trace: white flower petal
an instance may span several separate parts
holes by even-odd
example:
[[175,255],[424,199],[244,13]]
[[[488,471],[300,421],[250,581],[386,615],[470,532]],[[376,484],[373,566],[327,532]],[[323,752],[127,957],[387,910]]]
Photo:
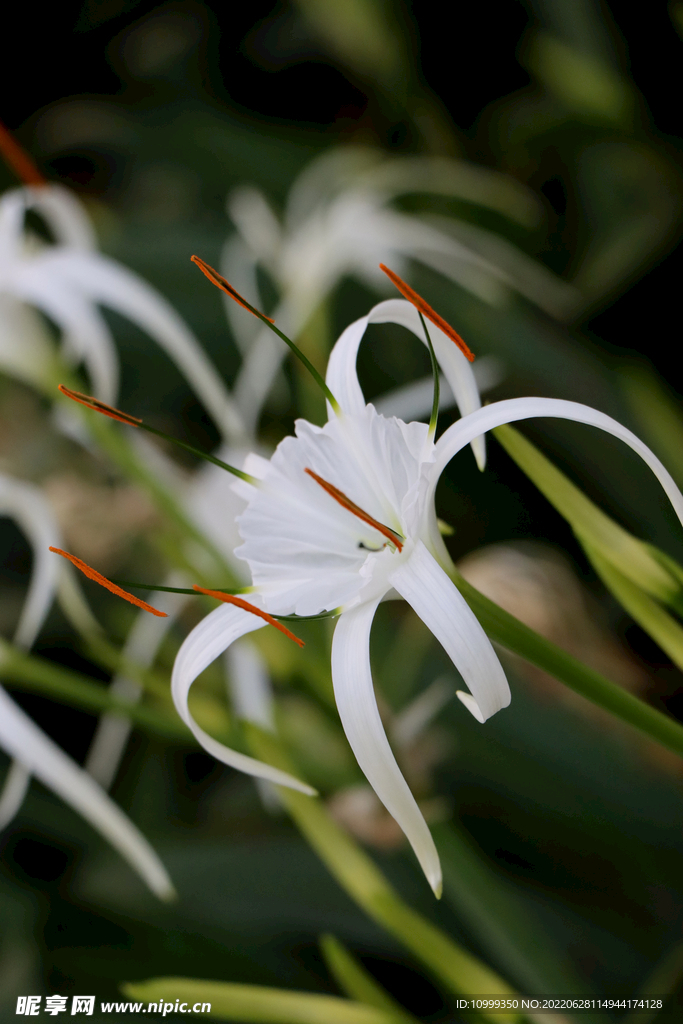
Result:
[[357,376],[356,365],[358,350],[369,321],[367,315],[350,324],[342,333],[332,349],[329,357],[325,379],[327,385],[345,413],[352,415],[361,414],[366,404]]
[[[472,692],[472,697],[463,702],[480,721],[484,721],[511,702],[510,690],[504,672],[489,640],[479,622],[455,586],[421,541],[417,541],[412,556],[389,575],[389,581],[395,589],[411,606],[439,641]],[[474,707],[475,702],[481,717],[476,714]]]
[[173,898],[174,890],[169,876],[157,855],[144,837],[129,819],[87,773],[71,760],[11,699],[0,687],[0,745],[48,788],[52,790],[79,813],[110,842],[141,876],[153,892],[163,899]]
[[229,690],[235,712],[240,718],[254,723],[264,729],[274,732],[274,706],[272,686],[265,662],[254,644],[244,639],[235,642],[227,649],[224,655],[227,672]]
[[168,302],[137,276],[115,262],[100,255],[53,251],[41,257],[41,263],[63,281],[67,281],[72,289],[78,288],[93,301],[108,306],[125,316],[145,330],[176,363],[203,402],[218,426],[227,437],[240,437],[244,430],[242,420],[217,371],[185,323]]
[[[410,302],[402,299],[391,299],[376,305],[369,314],[347,327],[334,346],[329,359],[326,377],[326,383],[346,413],[354,415],[362,412],[365,402],[357,376],[356,363],[359,346],[369,323],[394,323],[409,329],[427,348],[427,343],[417,310]],[[457,403],[462,416],[466,416],[481,406],[476,378],[471,364],[453,341],[431,322],[428,327],[436,357]],[[472,446],[480,470],[485,467],[485,447],[482,438],[476,438]]]
[[614,419],[588,406],[563,400],[538,397],[530,397],[506,400],[486,406],[448,428],[436,444],[435,460],[430,469],[430,487],[429,498],[431,502],[440,475],[452,457],[476,436],[503,424],[534,417],[560,418],[595,426],[624,441],[647,463],[657,477],[670,500],[679,519],[683,525],[683,495],[662,463],[638,437]]
[[42,391],[53,385],[51,372],[55,361],[54,347],[45,323],[36,311],[23,302],[17,300],[14,296],[0,292],[0,370],[7,375],[12,376]]
[[[59,255],[60,264],[54,266],[56,256],[42,255],[19,267],[13,275],[12,286],[14,293],[46,314],[63,332],[64,357],[73,362],[84,361],[90,374],[92,389],[99,399],[110,404],[116,401],[119,377],[118,359],[113,339],[106,323],[95,306],[86,299],[76,282],[71,282],[60,273],[64,263],[77,257],[73,254]],[[79,257],[87,265],[80,271],[86,277],[88,264],[95,257]]]
[[31,774],[22,763],[16,760],[12,760],[5,779],[0,797],[0,831],[1,833],[14,818],[22,806],[30,785]]
[[221,605],[200,622],[191,632],[182,644],[175,661],[171,685],[172,695],[178,712],[203,748],[223,763],[249,774],[313,795],[316,791],[287,773],[231,749],[209,736],[193,719],[188,706],[188,696],[191,685],[200,674],[239,637],[263,627],[266,623],[260,618],[249,612],[232,605]]
[[[426,448],[428,425],[383,418],[367,405],[360,416],[333,418],[321,429],[301,420],[296,423],[297,437],[283,440],[269,463],[263,486],[258,489],[237,522],[245,543],[235,554],[249,563],[252,577],[272,613],[309,615],[350,603],[368,583],[367,569],[372,559],[382,558],[386,537],[339,503],[304,471],[308,468],[335,486],[372,518],[404,536],[417,529],[424,459],[431,460],[433,445]],[[367,589],[364,596],[369,600],[372,595]],[[379,581],[380,592],[387,590]]]
[[14,637],[14,643],[26,650],[31,646],[43,623],[54,597],[57,587],[60,570],[59,558],[49,551],[50,546],[61,547],[61,534],[54,515],[42,492],[35,485],[0,474],[0,515],[10,515],[25,532],[33,550],[34,563],[28,592]]
[[[145,611],[139,613],[128,635],[122,652],[123,656],[143,668],[152,665],[160,646],[183,606],[189,599],[188,595],[157,591],[149,597],[150,603],[160,611],[166,612],[166,618],[153,616]],[[109,789],[115,779],[131,730],[130,720],[123,714],[111,712],[101,716],[85,760],[85,768],[105,789]],[[117,673],[110,684],[109,693],[132,704],[137,703],[142,695],[143,690],[140,684],[121,673]],[[187,585],[185,578],[179,574],[171,573],[165,585],[178,588]]]
[[94,252],[97,247],[97,239],[90,221],[82,204],[72,192],[58,185],[49,184],[44,186],[21,189],[21,194],[26,207],[36,210],[44,218],[58,245],[86,252]]
[[397,764],[387,739],[379,714],[373,688],[369,655],[370,631],[378,600],[344,612],[340,617],[335,630],[332,647],[332,675],[337,706],[345,733],[360,767],[381,801],[405,833],[435,894],[440,896],[442,880],[439,858],[427,824]]

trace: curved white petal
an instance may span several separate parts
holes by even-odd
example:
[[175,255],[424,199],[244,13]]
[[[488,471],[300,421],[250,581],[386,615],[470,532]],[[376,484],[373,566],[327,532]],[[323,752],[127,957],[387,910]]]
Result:
[[367,315],[349,325],[340,336],[333,347],[329,357],[325,379],[327,385],[345,413],[352,415],[361,414],[366,404],[357,376],[356,363],[359,346],[369,322]]
[[[122,653],[124,657],[144,668],[153,664],[160,646],[183,606],[189,599],[187,595],[158,591],[149,596],[150,603],[160,611],[166,612],[166,618],[155,617],[144,611],[139,613],[127,637]],[[131,731],[130,721],[124,714],[111,712],[101,715],[85,761],[85,769],[107,790],[113,783]],[[109,689],[110,694],[132,703],[138,703],[143,691],[141,685],[122,673],[117,673],[111,683]],[[172,573],[165,585],[178,587],[186,585],[185,578]]]
[[344,730],[360,767],[381,801],[405,833],[435,894],[440,896],[442,881],[439,857],[427,825],[397,764],[385,733],[378,711],[372,681],[369,654],[370,629],[378,601],[374,601],[342,613],[336,626],[332,647],[332,674],[336,702]]
[[59,245],[86,252],[96,251],[97,239],[89,218],[82,204],[72,192],[58,185],[50,184],[37,187],[24,188],[21,193],[26,207],[37,210],[44,218]]
[[33,386],[42,391],[52,385],[51,372],[55,359],[54,346],[43,320],[33,308],[11,295],[0,292],[0,370],[5,373]]
[[[60,264],[54,266],[56,257],[50,255],[38,257],[17,269],[13,276],[12,287],[15,294],[44,312],[62,330],[65,357],[74,363],[82,359],[86,364],[92,381],[92,389],[98,398],[110,404],[116,401],[119,376],[118,358],[112,336],[106,323],[95,306],[86,300],[78,284],[68,280],[60,272],[61,267],[76,256],[71,253],[59,256]],[[87,267],[81,271],[86,277],[88,264],[94,257],[79,257]]]
[[229,691],[236,714],[241,718],[270,731],[274,731],[274,706],[272,686],[265,662],[257,648],[248,640],[242,639],[232,644],[226,651],[224,655],[226,665]]
[[20,761],[12,760],[0,795],[0,833],[12,821],[22,806],[30,785],[31,774]]
[[60,570],[59,558],[49,551],[50,546],[61,547],[61,534],[52,510],[39,488],[29,483],[0,474],[0,515],[10,515],[25,532],[33,550],[34,562],[28,592],[14,637],[14,643],[28,650],[37,635],[48,612],[56,591]]
[[[427,343],[417,310],[410,302],[402,299],[391,299],[378,304],[367,315],[347,327],[334,346],[329,359],[326,377],[326,383],[346,413],[355,414],[361,413],[366,403],[357,377],[356,364],[358,349],[368,324],[375,323],[394,323],[409,329],[427,348]],[[471,364],[453,341],[431,322],[428,328],[436,356],[457,403],[462,416],[466,416],[481,406],[476,378]],[[472,446],[479,468],[483,469],[485,465],[485,447],[482,438],[476,438]]]
[[221,605],[200,622],[185,639],[177,655],[173,669],[171,686],[172,694],[178,712],[203,748],[220,761],[243,772],[313,795],[316,791],[287,773],[231,749],[209,736],[193,719],[188,706],[188,696],[191,685],[202,672],[239,637],[263,627],[266,623],[258,617],[251,613],[232,605]]
[[142,280],[122,266],[100,255],[54,251],[41,257],[42,265],[74,288],[78,287],[93,301],[106,305],[127,317],[147,332],[174,361],[194,388],[219,427],[227,437],[240,437],[244,431],[242,420],[217,371],[185,323],[169,303]]
[[153,892],[163,899],[173,898],[174,890],[169,876],[157,855],[144,837],[129,819],[87,773],[76,764],[15,704],[4,690],[0,687],[0,745],[48,788],[54,792],[92,824],[121,854],[141,876]]
[[671,476],[656,455],[634,434],[614,419],[588,406],[563,400],[537,397],[504,400],[485,407],[452,425],[442,436],[436,444],[434,461],[430,469],[430,485],[428,501],[432,500],[439,477],[452,457],[475,437],[500,425],[524,419],[538,417],[560,418],[595,426],[619,438],[632,448],[649,466],[657,477],[670,500],[679,519],[683,525],[683,496]]
[[462,702],[482,722],[510,703],[511,694],[504,672],[489,640],[479,622],[455,586],[420,540],[409,558],[388,576],[393,587],[411,606],[441,644],[473,694]]

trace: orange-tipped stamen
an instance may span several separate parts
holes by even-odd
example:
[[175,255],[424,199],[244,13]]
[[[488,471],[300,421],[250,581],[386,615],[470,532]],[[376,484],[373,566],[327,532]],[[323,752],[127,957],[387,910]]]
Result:
[[192,255],[191,259],[214,285],[227,294],[235,301],[260,319],[266,320],[273,324],[274,320],[257,310],[245,299],[241,296],[233,286],[221,275],[217,271],[196,255]]
[[143,420],[115,408],[95,398],[73,390],[63,385],[58,385],[59,391],[67,397],[86,407],[127,425],[138,427],[175,445],[225,470],[238,478],[254,485],[258,484],[257,480],[250,475],[228,464],[223,461],[147,424]]
[[8,129],[0,122],[0,152],[5,162],[25,185],[42,187],[47,184],[45,177],[41,174],[33,160],[19,144]]
[[78,392],[60,384],[57,389],[67,397],[84,406],[125,424],[137,427],[144,425],[141,419],[119,410],[105,403],[94,397]]
[[379,264],[380,269],[387,275],[404,297],[414,305],[416,309],[420,312],[445,334],[452,339],[470,362],[474,361],[475,356],[462,338],[426,301],[395,273],[383,264]]
[[339,489],[325,480],[309,468],[305,468],[305,472],[310,476],[332,497],[343,507],[381,533],[401,552],[403,545],[403,538],[393,530],[377,521],[352,501]]
[[191,259],[212,283],[227,294],[240,305],[266,324],[280,339],[286,343],[311,374],[336,413],[340,414],[341,410],[337,401],[320,374],[300,348],[276,326],[274,320],[266,316],[253,306],[245,299],[215,270],[194,254]]
[[61,549],[51,546],[49,550],[60,555],[68,560],[87,577],[130,603],[147,611],[158,617],[168,617],[166,613],[155,608],[146,602],[138,598],[119,587],[79,558]]
[[301,647],[305,646],[305,642],[300,639],[275,618],[252,604],[234,595],[214,590],[203,588],[195,584],[193,589],[197,592],[214,598],[225,603],[234,605],[263,619],[269,624],[273,626]]

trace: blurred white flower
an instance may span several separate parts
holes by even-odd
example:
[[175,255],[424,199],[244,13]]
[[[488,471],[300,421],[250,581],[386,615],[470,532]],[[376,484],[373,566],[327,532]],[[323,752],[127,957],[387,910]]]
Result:
[[[90,776],[59,748],[9,696],[0,686],[0,746],[13,759],[0,796],[0,830],[9,823],[21,807],[32,774],[76,810],[124,856],[155,893],[162,898],[170,898],[174,891],[169,877],[157,855],[133,823]],[[0,475],[0,515],[12,516],[24,531],[33,548],[34,566],[28,592],[14,637],[14,644],[26,651],[31,647],[55,598],[61,577],[68,582],[68,569],[50,554],[50,546],[60,547],[61,537],[52,511],[39,489],[31,484]],[[11,649],[7,643],[0,640],[0,665]]]
[[[98,398],[110,404],[116,401],[119,381],[118,359],[114,342],[100,306],[108,307],[135,323],[172,358],[205,405],[224,437],[239,437],[243,431],[242,422],[222,380],[187,325],[163,297],[132,272],[96,251],[96,242],[90,222],[79,200],[64,188],[48,184],[11,190],[0,197],[0,369],[45,391],[55,386],[55,352],[45,323],[34,313],[37,309],[59,330],[62,357],[72,365],[84,364],[90,378],[92,391]],[[38,214],[55,241],[51,244],[26,228],[26,215],[29,210]]]
[[[459,218],[430,218],[401,212],[392,205],[397,197],[413,192],[449,196],[493,210],[525,228],[536,224],[543,212],[534,194],[506,175],[461,161],[438,158],[394,158],[374,151],[349,147],[326,154],[308,166],[291,188],[282,220],[276,216],[265,197],[251,185],[232,192],[226,207],[239,232],[225,247],[220,269],[241,293],[258,308],[263,308],[256,275],[257,268],[266,270],[279,291],[280,301],[273,314],[281,329],[295,340],[317,308],[344,276],[353,276],[378,293],[386,293],[386,282],[377,266],[384,261],[403,275],[410,259],[424,264],[489,303],[499,304],[516,291],[553,315],[565,315],[576,303],[577,291],[500,236]],[[286,349],[275,338],[232,303],[226,303],[228,318],[245,358],[234,389],[235,400],[250,426],[272,384]]]

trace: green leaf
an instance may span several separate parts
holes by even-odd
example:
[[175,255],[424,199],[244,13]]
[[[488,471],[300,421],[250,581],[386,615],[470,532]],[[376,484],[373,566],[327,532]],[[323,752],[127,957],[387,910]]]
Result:
[[[567,963],[564,950],[553,945],[552,936],[530,915],[528,903],[515,891],[515,887],[487,865],[484,859],[452,823],[441,823],[433,826],[432,831],[444,871],[444,897],[492,960],[516,981],[523,991],[550,994],[555,993],[590,994],[590,989]],[[586,1014],[585,1024],[590,1024],[594,1018]]]
[[89,677],[57,665],[45,659],[20,651],[7,642],[0,639],[0,673],[4,681],[13,683],[22,688],[43,694],[61,702],[82,708],[93,713],[108,712],[120,712],[137,726],[153,734],[174,740],[188,740],[191,734],[175,713],[166,713],[149,707],[133,704],[118,697],[105,687],[92,681]]
[[591,122],[609,121],[622,125],[630,124],[634,105],[632,86],[607,63],[586,52],[576,49],[557,37],[546,32],[538,31],[533,34],[526,61],[529,67],[553,95],[571,112]]
[[680,723],[640,700],[532,630],[487,598],[473,587],[455,570],[451,570],[451,577],[491,639],[545,671],[584,697],[638,729],[677,754],[683,757],[683,727]]
[[579,537],[586,552],[605,585],[633,618],[655,641],[679,668],[683,670],[683,627],[658,603],[636,585],[628,577],[618,570],[610,560],[603,557],[602,552],[586,539]]
[[[342,887],[368,915],[402,943],[449,991],[457,996],[495,995],[502,997],[514,997],[514,990],[498,974],[406,904],[387,881],[374,863],[353,839],[337,825],[320,799],[308,797],[289,789],[278,787],[281,798],[301,832]],[[246,723],[245,730],[254,755],[272,765],[291,771],[293,767],[276,737]],[[496,1024],[505,1024],[520,1019],[517,1012],[489,1014],[482,1010],[482,1015]]]
[[120,989],[132,1000],[169,1005],[169,1009],[174,1009],[176,1000],[193,1007],[197,1003],[210,1005],[210,1010],[201,1015],[252,1024],[404,1024],[405,1018],[397,1017],[385,1010],[336,997],[288,990],[197,979],[167,977],[123,984]]
[[601,510],[529,441],[515,429],[507,425],[495,429],[493,433],[512,458],[564,518],[570,523],[581,544],[584,538],[624,575],[649,594],[683,614],[683,568],[653,546],[636,538]]
[[405,1024],[418,1024],[417,1019],[398,1004],[336,937],[330,934],[324,934],[320,940],[320,946],[327,966],[339,986],[349,997],[367,1005],[386,1011]]

